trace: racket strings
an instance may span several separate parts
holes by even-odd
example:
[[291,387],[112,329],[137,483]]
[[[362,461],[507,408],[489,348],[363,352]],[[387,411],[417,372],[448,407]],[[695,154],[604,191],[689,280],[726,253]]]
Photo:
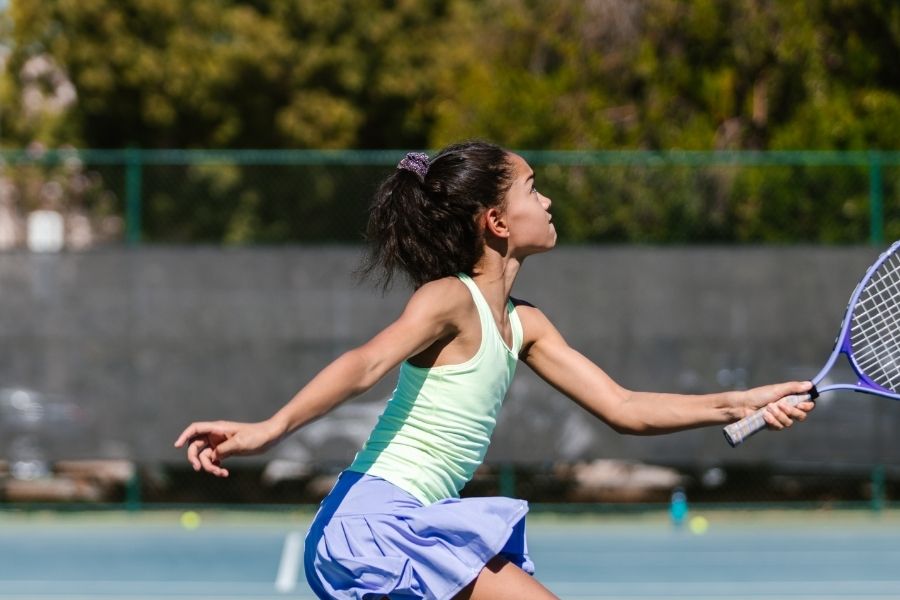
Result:
[[900,259],[895,255],[890,255],[877,269],[863,288],[853,309],[851,328],[852,351],[860,370],[877,384],[892,391],[900,390]]
[[[861,371],[867,375],[873,380],[883,386],[895,389],[900,381],[900,365],[895,348],[898,346],[895,332],[897,328],[897,316],[887,318],[881,313],[881,322],[868,321],[866,326],[858,327],[853,340],[854,354]],[[871,313],[864,315],[871,318]]]
[[[860,299],[855,324],[857,333],[862,335],[865,342],[871,345],[876,340],[883,339],[888,336],[892,345],[896,347],[898,342],[897,331],[897,326],[900,321],[900,310],[885,310],[889,306],[893,306],[896,301],[896,295],[892,296],[885,294],[885,290],[883,289],[877,292],[877,297]],[[896,287],[900,285],[900,273],[895,273],[893,278],[898,279],[892,283],[892,288],[896,293]]]
[[858,304],[854,314],[852,337],[854,352],[861,370],[880,385],[894,390],[900,379],[900,363],[897,359],[898,338],[897,333],[900,320],[900,305],[897,301],[897,297],[900,293],[900,270],[897,258],[891,257],[875,273],[860,295]]

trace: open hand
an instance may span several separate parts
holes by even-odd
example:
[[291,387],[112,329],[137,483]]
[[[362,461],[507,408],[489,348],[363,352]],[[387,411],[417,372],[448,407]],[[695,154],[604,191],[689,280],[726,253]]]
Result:
[[195,471],[204,470],[218,477],[228,477],[229,471],[221,466],[221,460],[233,455],[249,455],[261,453],[274,443],[279,437],[270,422],[250,423],[243,423],[223,421],[195,422],[188,426],[175,441],[174,446],[179,449],[187,444],[187,457]]

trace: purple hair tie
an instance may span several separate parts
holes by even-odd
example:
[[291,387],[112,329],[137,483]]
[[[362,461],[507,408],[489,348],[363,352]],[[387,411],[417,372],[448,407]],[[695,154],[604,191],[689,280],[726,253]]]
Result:
[[430,163],[427,155],[419,152],[410,152],[401,160],[397,166],[397,169],[405,170],[417,174],[423,182],[428,171]]

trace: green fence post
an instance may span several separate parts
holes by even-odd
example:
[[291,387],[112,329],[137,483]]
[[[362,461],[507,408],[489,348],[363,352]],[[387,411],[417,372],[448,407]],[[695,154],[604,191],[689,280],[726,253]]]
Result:
[[125,503],[126,509],[130,512],[134,512],[140,510],[141,506],[141,483],[139,469],[135,464],[133,473],[126,483],[125,494]]
[[503,496],[512,498],[516,496],[516,476],[515,467],[510,464],[504,464],[500,466],[499,479],[500,496]]
[[142,156],[139,148],[129,148],[126,152],[126,239],[129,244],[136,245],[141,241],[142,181]]
[[869,192],[870,202],[870,242],[874,245],[881,245],[884,239],[883,222],[883,191],[881,161],[880,153],[871,151],[869,163],[869,180],[870,188]]
[[877,513],[881,511],[885,505],[886,495],[885,482],[886,478],[884,466],[880,464],[873,467],[871,476],[872,494],[872,509]]

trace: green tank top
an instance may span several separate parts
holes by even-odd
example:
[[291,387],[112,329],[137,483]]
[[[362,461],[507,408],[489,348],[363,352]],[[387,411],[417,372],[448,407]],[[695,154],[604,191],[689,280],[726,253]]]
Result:
[[369,438],[348,469],[380,477],[403,489],[427,505],[442,499],[457,497],[485,456],[501,405],[514,375],[523,336],[521,324],[511,300],[507,306],[512,332],[512,347],[507,347],[494,321],[489,305],[472,279],[461,273],[459,278],[470,290],[480,318],[482,343],[474,356],[462,364],[423,368],[417,367],[406,361],[401,365],[398,384]]

